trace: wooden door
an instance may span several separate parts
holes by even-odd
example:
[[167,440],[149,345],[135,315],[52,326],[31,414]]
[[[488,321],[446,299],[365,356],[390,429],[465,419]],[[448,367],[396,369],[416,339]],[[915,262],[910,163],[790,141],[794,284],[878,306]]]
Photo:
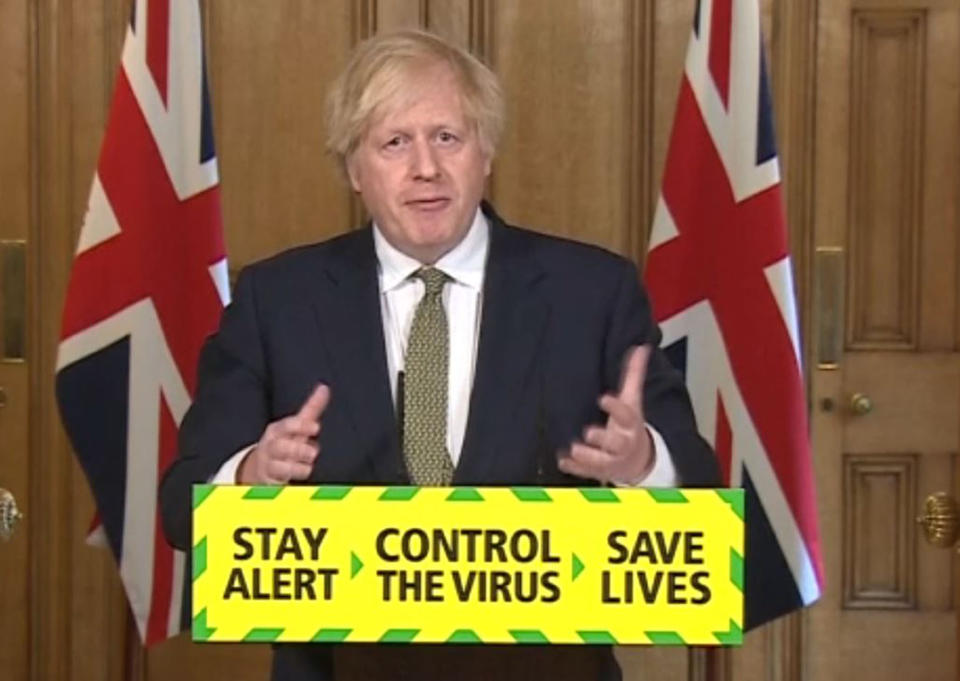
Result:
[[[0,68],[5,72],[0,83],[0,142],[0,240],[0,490],[8,490],[22,510],[29,509],[30,499],[26,455],[28,451],[28,373],[26,361],[26,240],[30,215],[28,163],[29,145],[29,106],[27,16],[25,3],[0,3]],[[12,679],[27,678],[28,606],[28,530],[22,523],[8,542],[0,541],[0,642],[0,668]]]
[[927,493],[952,490],[960,430],[960,285],[958,262],[958,189],[960,182],[960,8],[959,2],[837,0],[821,3],[818,84],[815,236],[818,294],[811,397],[822,532],[829,585],[823,602],[809,613],[810,679],[956,679],[953,556],[924,543],[915,521]]

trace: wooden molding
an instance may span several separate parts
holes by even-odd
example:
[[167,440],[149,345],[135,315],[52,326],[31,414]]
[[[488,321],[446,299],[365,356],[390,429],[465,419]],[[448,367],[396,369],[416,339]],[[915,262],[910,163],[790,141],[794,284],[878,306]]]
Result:
[[917,507],[917,455],[846,455],[843,466],[843,606],[847,609],[913,609],[917,607],[916,564],[914,511]]
[[377,0],[354,0],[351,6],[351,18],[352,44],[355,45],[372,36],[376,32],[377,22]]
[[768,660],[770,661],[768,679],[771,681],[800,681],[806,677],[803,663],[804,657],[804,633],[805,611],[799,611],[778,619],[766,626],[766,644]]
[[469,0],[468,49],[492,68],[496,68],[492,61],[494,56],[493,43],[493,0]]
[[710,647],[691,647],[688,652],[688,681],[733,681],[732,655],[731,649]]
[[852,17],[851,120],[847,344],[856,349],[916,350],[918,340],[919,242],[921,223],[925,85],[926,15],[923,10],[880,11],[855,9]]
[[624,92],[626,132],[626,147],[624,155],[625,203],[624,214],[626,218],[623,234],[622,252],[641,265],[645,261],[647,242],[653,218],[654,206],[660,189],[654,186],[655,179],[652,167],[654,59],[653,49],[655,41],[654,2],[625,2],[624,7],[624,20],[627,27],[627,36]]
[[[62,616],[70,602],[70,538],[62,510],[70,501],[69,452],[55,417],[48,377],[53,375],[53,339],[59,336],[43,316],[31,314],[30,355],[32,359],[29,394],[31,414],[40,416],[31,420],[29,436],[29,455],[35,463],[31,468],[30,485],[31,518],[26,527],[30,542],[31,610],[30,678],[36,680],[68,677],[70,669],[65,651],[70,649],[70,618]],[[66,234],[72,233],[68,226],[69,187],[62,179],[68,175],[69,117],[60,115],[64,97],[69,92],[62,80],[62,62],[69,40],[69,9],[57,0],[32,3],[31,52],[34,58],[30,118],[36,126],[31,138],[32,237],[39,236],[40,226],[50,226],[52,238],[67,225]],[[62,298],[61,291],[50,290],[63,282],[52,282],[39,276],[40,266],[28,267],[29,308],[34,313]],[[39,251],[42,239],[30,238],[31,264],[40,263],[46,254]],[[57,267],[44,269],[56,272],[63,271],[67,253],[61,253]]]
[[[773,4],[772,53],[768,71],[775,107],[783,188],[801,328],[801,337],[808,340],[802,344],[808,354],[814,347],[811,342],[813,246],[814,242],[815,154],[816,111],[816,68],[818,4],[815,0],[783,0]],[[805,367],[813,367],[812,357],[808,355]]]

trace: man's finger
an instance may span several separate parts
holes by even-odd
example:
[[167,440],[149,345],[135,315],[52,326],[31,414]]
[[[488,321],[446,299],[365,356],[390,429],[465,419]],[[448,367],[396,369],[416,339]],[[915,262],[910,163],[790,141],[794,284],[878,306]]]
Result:
[[633,346],[626,352],[621,378],[620,389],[618,395],[620,399],[639,409],[642,403],[643,385],[645,381],[646,370],[651,351],[651,345]]
[[568,455],[558,459],[558,467],[565,473],[579,477],[605,481],[611,461],[611,456],[603,451],[581,443],[574,443],[570,448]]
[[317,446],[308,442],[287,439],[277,441],[275,450],[278,455],[276,458],[293,462],[299,462],[312,465],[317,453]]
[[289,465],[285,460],[279,459],[269,459],[264,466],[264,475],[270,484],[286,484],[289,480]]
[[290,462],[290,480],[304,480],[308,479],[312,472],[314,466],[301,463],[296,463]]
[[277,423],[277,432],[273,433],[276,439],[291,438],[313,438],[318,435],[321,427],[318,421],[302,417],[299,413],[295,415],[287,417]]
[[593,471],[592,476],[597,477],[611,465],[614,457],[609,453],[601,449],[579,442],[571,444],[569,458],[583,467],[588,470]]
[[584,430],[583,440],[587,444],[617,456],[621,455],[625,451],[628,444],[627,438],[621,430],[607,428],[603,428],[599,426],[590,426]]
[[618,396],[604,395],[599,399],[599,405],[603,411],[609,415],[608,426],[612,423],[621,428],[627,430],[632,430],[637,428],[640,424],[640,415],[639,408]]
[[314,422],[318,421],[329,403],[330,397],[330,388],[324,384],[318,384],[299,410],[297,416]]
[[292,480],[303,480],[309,477],[312,470],[312,466],[295,461],[287,460],[273,460],[268,463],[266,471],[267,477],[273,480],[277,480],[280,484],[284,484]]
[[592,477],[583,466],[569,457],[564,457],[558,460],[558,466],[560,470],[567,474],[582,478],[590,478]]

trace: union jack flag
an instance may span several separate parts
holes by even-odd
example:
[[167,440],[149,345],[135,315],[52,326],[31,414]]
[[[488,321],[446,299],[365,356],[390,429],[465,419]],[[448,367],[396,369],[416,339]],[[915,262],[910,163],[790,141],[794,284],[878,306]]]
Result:
[[218,175],[206,83],[199,4],[184,0],[136,0],[127,32],[103,143],[66,295],[57,363],[57,396],[64,424],[92,489],[98,509],[97,524],[115,557],[141,640],[148,645],[180,632],[184,556],[164,542],[158,511],[158,484],[163,470],[175,455],[177,429],[195,390],[195,369],[202,342],[215,329],[229,293],[222,233]]
[[757,0],[702,0],[697,3],[662,186],[651,235],[645,277],[668,357],[684,373],[701,433],[715,448],[728,485],[746,489],[745,624],[751,628],[818,599],[823,583],[797,317]]

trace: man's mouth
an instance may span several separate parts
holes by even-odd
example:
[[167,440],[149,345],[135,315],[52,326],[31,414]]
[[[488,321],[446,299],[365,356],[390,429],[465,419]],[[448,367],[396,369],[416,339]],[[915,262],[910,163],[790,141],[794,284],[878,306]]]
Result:
[[450,199],[446,197],[425,197],[407,201],[407,206],[415,210],[427,212],[443,210],[449,205]]

